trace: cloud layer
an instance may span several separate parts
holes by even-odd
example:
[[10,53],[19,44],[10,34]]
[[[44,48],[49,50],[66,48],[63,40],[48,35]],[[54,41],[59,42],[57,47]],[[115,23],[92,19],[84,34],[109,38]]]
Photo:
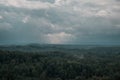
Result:
[[120,1],[118,0],[67,0],[0,0],[0,44],[14,44],[35,43],[41,43],[60,44],[120,44]]

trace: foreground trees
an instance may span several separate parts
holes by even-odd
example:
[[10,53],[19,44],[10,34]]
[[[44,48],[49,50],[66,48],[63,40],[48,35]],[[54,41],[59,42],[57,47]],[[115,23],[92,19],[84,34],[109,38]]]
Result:
[[0,80],[119,80],[120,78],[120,52],[109,52],[109,50],[102,50],[104,51],[97,49],[92,49],[90,50],[80,50],[74,53],[74,49],[73,51],[68,51],[66,50],[61,52],[60,50],[56,51],[36,52],[32,52],[14,51],[0,50]]

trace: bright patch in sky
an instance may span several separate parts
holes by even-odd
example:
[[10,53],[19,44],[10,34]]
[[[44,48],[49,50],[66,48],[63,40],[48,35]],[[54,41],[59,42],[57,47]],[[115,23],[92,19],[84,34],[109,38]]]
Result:
[[62,44],[90,44],[88,43],[95,44],[120,44],[120,26],[119,28],[120,22],[120,1],[118,0],[0,0],[0,44],[10,44],[37,43],[41,43]]
[[64,32],[62,32],[60,33],[48,34],[47,35],[48,41],[53,44],[59,44],[64,43],[70,39],[72,37],[74,37],[70,34],[68,34]]
[[1,19],[4,17],[0,16],[0,20]]

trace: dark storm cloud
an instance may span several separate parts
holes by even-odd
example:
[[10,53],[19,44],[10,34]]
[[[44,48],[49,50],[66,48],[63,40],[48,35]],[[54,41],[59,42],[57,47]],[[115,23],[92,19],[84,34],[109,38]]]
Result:
[[16,0],[1,0],[0,3],[0,44],[7,44],[36,43],[47,43],[60,44],[64,43],[68,44],[69,43],[76,44],[95,43],[95,44],[99,43],[105,44],[103,43],[109,44],[107,43],[116,44],[120,44],[120,36],[119,38],[120,32],[120,6],[118,0],[114,1],[115,0],[105,0],[107,1],[101,0],[95,0],[91,1],[87,0],[83,1],[84,0],[20,0],[22,1]]

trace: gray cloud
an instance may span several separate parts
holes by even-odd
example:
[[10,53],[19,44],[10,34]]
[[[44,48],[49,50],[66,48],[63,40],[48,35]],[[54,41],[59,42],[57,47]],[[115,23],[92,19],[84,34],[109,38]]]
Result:
[[11,44],[32,43],[42,43],[63,44],[87,44],[91,43],[96,44],[120,44],[120,14],[120,4],[119,0],[95,0],[91,1],[87,0],[83,1],[84,0],[20,0],[22,1],[16,0],[1,0],[0,3],[0,44]]

